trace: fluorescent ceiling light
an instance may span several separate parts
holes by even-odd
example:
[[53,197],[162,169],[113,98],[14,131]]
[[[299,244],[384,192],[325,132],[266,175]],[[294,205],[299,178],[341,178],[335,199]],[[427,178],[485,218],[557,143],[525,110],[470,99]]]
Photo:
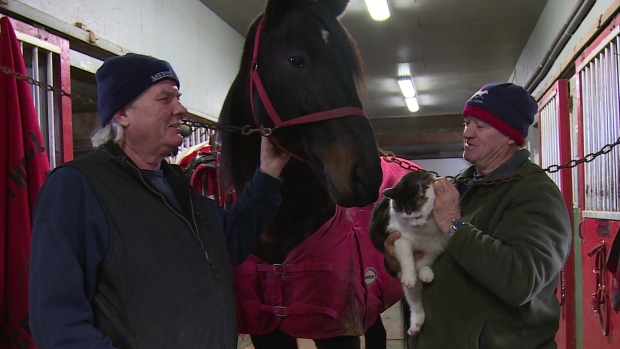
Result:
[[389,6],[387,0],[365,0],[368,10],[373,20],[378,21],[382,21],[387,20],[390,16],[390,11]]
[[410,112],[417,112],[419,109],[419,104],[416,96],[412,98],[406,98],[405,100],[408,108]]
[[416,94],[415,88],[412,81],[411,77],[401,77],[403,78],[399,78],[398,83],[404,97],[407,98],[411,98],[415,96]]
[[404,63],[398,63],[398,76],[401,77],[408,77],[412,76],[411,70],[410,63],[406,63],[402,62]]

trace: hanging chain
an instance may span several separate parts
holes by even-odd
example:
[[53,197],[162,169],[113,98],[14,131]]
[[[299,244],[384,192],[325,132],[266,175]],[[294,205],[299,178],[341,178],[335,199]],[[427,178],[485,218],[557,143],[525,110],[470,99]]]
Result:
[[[491,185],[513,181],[523,177],[543,172],[554,173],[564,169],[569,169],[584,163],[589,163],[599,156],[611,152],[614,148],[620,144],[620,136],[615,142],[605,145],[598,151],[587,155],[580,159],[574,159],[562,165],[551,165],[544,169],[540,168],[515,174],[511,176],[493,179],[494,180],[479,180],[472,183],[474,185]],[[204,128],[208,130],[216,130],[228,132],[238,132],[244,135],[249,135],[257,132],[263,136],[270,136],[277,127],[267,128],[262,126],[257,128],[247,125],[241,127],[230,125],[209,124],[190,120],[182,120],[182,123],[193,128]],[[97,103],[91,99],[68,93],[60,88],[55,87],[36,80],[13,70],[6,66],[0,65],[0,70],[7,75],[13,75],[18,80],[23,80],[30,84],[52,92],[57,95],[69,97],[71,99],[89,105],[96,105]],[[425,170],[414,164],[397,158],[393,152],[384,151],[379,149],[381,156],[388,162],[394,162],[404,169],[412,171],[424,171],[432,173],[438,176],[437,172]],[[471,181],[470,179],[458,180],[451,176],[446,177],[462,183],[466,183]]]
[[[6,66],[0,65],[0,70],[5,74],[14,76],[18,80],[26,81],[28,84],[39,87],[47,91],[50,91],[59,96],[68,97],[73,100],[89,105],[97,105],[97,102],[90,98],[82,97],[76,94],[71,94],[57,87],[43,83],[14,70]],[[271,128],[262,127],[254,128],[252,126],[248,125],[242,127],[232,126],[224,126],[216,124],[207,124],[202,122],[198,122],[190,120],[181,120],[182,123],[193,128],[204,128],[208,130],[219,130],[229,132],[239,132],[244,135],[249,135],[253,133],[259,133],[264,136],[270,136],[277,127]]]
[[[620,137],[613,143],[611,143],[604,146],[598,151],[587,155],[580,159],[574,159],[562,165],[552,165],[545,168],[537,168],[532,170],[521,172],[511,176],[498,178],[489,180],[480,180],[470,183],[472,179],[457,179],[452,176],[445,176],[459,183],[468,183],[471,185],[491,185],[509,182],[519,179],[523,177],[543,172],[554,173],[564,169],[569,169],[577,166],[581,164],[591,162],[599,156],[611,152],[615,146],[620,145]],[[394,153],[381,150],[382,155],[387,162],[393,162],[405,169],[413,171],[425,171],[418,166],[406,161],[403,161],[395,157]],[[426,171],[435,174],[437,177],[437,173],[433,171]]]
[[4,73],[8,75],[13,75],[17,80],[21,80],[25,81],[30,84],[41,88],[54,93],[56,95],[69,97],[70,99],[78,101],[84,104],[96,105],[96,102],[89,98],[82,97],[76,94],[72,94],[68,93],[60,88],[55,87],[36,80],[30,77],[26,76],[19,72],[13,70],[6,66],[0,65],[0,70]]

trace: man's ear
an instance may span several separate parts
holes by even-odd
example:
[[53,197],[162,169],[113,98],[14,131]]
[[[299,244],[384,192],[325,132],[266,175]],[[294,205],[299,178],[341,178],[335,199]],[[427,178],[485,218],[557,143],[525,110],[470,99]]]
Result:
[[125,109],[124,107],[119,110],[113,115],[113,118],[117,120],[121,126],[126,127],[129,123],[129,119],[126,112],[126,107]]

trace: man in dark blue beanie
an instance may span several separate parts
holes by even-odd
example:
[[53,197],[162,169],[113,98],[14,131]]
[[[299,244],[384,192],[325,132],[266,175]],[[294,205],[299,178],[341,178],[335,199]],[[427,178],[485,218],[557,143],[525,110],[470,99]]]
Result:
[[[537,111],[537,102],[524,88],[510,83],[494,83],[483,86],[467,101],[462,113],[465,121],[463,157],[473,164],[456,175],[453,181],[441,177],[434,183],[435,195],[433,217],[449,241],[445,251],[433,264],[434,282],[424,285],[422,298],[424,311],[420,317],[420,332],[410,339],[410,348],[464,348],[474,339],[476,347],[485,348],[520,349],[525,348],[556,349],[555,336],[559,326],[560,305],[555,293],[561,270],[569,254],[572,236],[568,210],[557,186],[541,168],[529,160],[529,152],[522,148]],[[393,253],[393,242],[399,235],[395,233],[386,240],[386,264],[396,271],[400,268]]]
[[509,83],[492,83],[484,86],[471,97],[466,103],[462,113],[465,116],[470,116],[484,121],[515,141],[519,146],[523,146],[528,133],[528,129],[533,122],[538,109],[537,103],[534,99],[523,87]]
[[179,79],[168,62],[149,56],[129,54],[106,60],[96,74],[99,112],[102,127],[92,138],[95,150],[57,168],[50,174],[39,193],[34,209],[30,269],[30,329],[39,349],[128,348],[211,348],[236,349],[237,330],[231,265],[239,265],[245,260],[280,204],[280,173],[290,157],[279,152],[263,137],[260,166],[230,211],[225,211],[213,200],[200,196],[191,186],[179,167],[164,160],[182,141],[178,125],[187,112],[179,100]]
[[165,61],[149,56],[131,53],[124,56],[120,56],[107,59],[101,67],[96,73],[97,90],[98,100],[98,112],[102,127],[104,126],[111,120],[113,114],[133,100],[149,87],[157,82],[168,79],[174,82],[177,88],[179,88],[179,79],[169,63]]

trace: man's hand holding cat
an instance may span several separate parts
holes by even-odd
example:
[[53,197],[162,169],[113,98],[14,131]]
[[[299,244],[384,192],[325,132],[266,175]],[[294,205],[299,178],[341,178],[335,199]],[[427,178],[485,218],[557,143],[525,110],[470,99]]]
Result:
[[435,181],[433,185],[435,192],[435,199],[432,213],[437,224],[444,233],[447,233],[451,225],[453,220],[461,218],[460,205],[459,206],[460,195],[455,186],[448,180],[444,177],[440,177]]
[[[401,236],[400,232],[391,232],[388,236],[384,243],[384,250],[386,263],[388,268],[395,273],[399,273],[401,271],[401,267],[400,263],[397,258],[395,253],[394,246],[395,241]],[[414,251],[414,260],[420,260],[424,255],[424,253],[420,251]]]
[[401,271],[400,263],[397,258],[395,254],[394,247],[394,242],[401,236],[400,232],[391,232],[388,236],[384,243],[384,247],[386,263],[390,270],[396,273]]

